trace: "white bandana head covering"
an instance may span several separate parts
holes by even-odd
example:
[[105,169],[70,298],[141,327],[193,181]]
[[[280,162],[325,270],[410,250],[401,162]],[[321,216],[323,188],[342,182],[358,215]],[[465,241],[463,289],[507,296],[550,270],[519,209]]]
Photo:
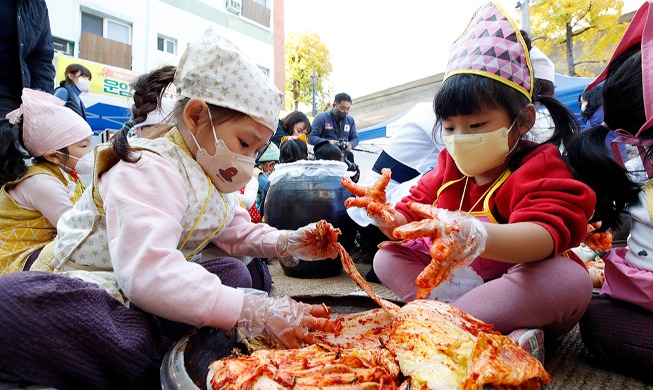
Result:
[[282,104],[282,95],[272,82],[251,59],[246,56],[232,43],[210,27],[200,39],[190,44],[186,49],[177,68],[174,81],[179,95],[190,98],[194,97],[202,99],[207,103],[232,109],[248,115],[257,122],[267,127],[274,133],[277,128],[279,112]]
[[555,72],[555,66],[553,62],[539,49],[533,45],[529,53],[531,62],[533,68],[534,78],[546,80],[554,82]]
[[53,152],[81,141],[93,135],[93,131],[85,120],[72,110],[64,106],[65,102],[51,94],[26,88],[22,92],[22,104],[19,108],[7,114],[6,118],[13,124],[20,122],[22,118],[23,143],[29,154],[33,157],[39,157],[48,152]]

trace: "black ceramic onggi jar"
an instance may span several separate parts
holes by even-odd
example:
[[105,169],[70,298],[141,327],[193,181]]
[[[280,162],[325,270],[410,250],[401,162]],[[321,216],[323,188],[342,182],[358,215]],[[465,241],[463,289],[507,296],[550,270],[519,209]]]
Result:
[[[278,165],[270,179],[271,184],[265,202],[265,221],[271,226],[281,229],[295,230],[308,224],[324,219],[343,232],[338,240],[346,250],[350,250],[354,242],[356,231],[356,225],[347,214],[344,202],[347,198],[352,196],[350,192],[341,186],[341,178],[347,173],[347,167],[345,163],[334,161],[307,161]],[[296,267],[287,267],[282,264],[283,271],[288,276],[299,278],[319,278],[337,276],[342,270],[340,258],[315,261],[307,261],[301,260]]]

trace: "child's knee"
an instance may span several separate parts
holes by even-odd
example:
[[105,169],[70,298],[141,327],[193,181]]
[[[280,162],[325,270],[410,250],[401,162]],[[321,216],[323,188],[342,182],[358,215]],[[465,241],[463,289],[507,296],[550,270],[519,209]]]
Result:
[[391,251],[381,248],[376,253],[373,260],[373,268],[378,278],[382,283],[390,275],[394,272],[395,273],[397,271],[392,269],[392,258]]

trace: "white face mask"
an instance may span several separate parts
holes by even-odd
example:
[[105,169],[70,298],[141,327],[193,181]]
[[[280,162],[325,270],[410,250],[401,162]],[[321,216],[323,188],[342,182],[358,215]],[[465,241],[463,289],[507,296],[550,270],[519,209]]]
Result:
[[77,158],[73,156],[69,156],[78,160],[77,164],[76,164],[75,168],[78,173],[82,175],[92,175],[94,168],[94,155],[92,151],[80,158]]
[[516,119],[509,128],[503,127],[497,130],[491,132],[476,134],[465,134],[442,136],[447,150],[454,160],[459,170],[466,176],[477,176],[499,166],[504,163],[508,155],[514,150],[518,143],[517,141],[511,150],[509,147],[509,134],[511,130],[516,122]]
[[[93,173],[94,165],[94,156],[93,152],[91,152],[86,154],[80,158],[70,155],[66,155],[67,158],[78,160],[75,166],[76,167],[72,169],[68,167],[61,164],[64,168],[62,169],[71,171],[74,170],[77,174],[84,175],[89,175]],[[57,151],[57,153],[64,155],[66,154]]]
[[85,77],[80,76],[75,83],[78,89],[82,92],[88,92],[90,88],[90,80]]
[[248,183],[252,176],[255,163],[255,159],[251,157],[235,153],[229,150],[224,142],[217,138],[210,110],[208,112],[211,124],[216,151],[214,155],[210,155],[206,150],[200,146],[192,132],[190,134],[197,146],[198,150],[196,160],[218,190],[223,193],[229,193],[237,191]]

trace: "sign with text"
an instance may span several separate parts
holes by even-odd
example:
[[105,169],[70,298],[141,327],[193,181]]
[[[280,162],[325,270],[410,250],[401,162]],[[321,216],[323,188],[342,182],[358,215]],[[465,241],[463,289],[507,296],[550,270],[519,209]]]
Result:
[[61,81],[65,79],[65,70],[68,65],[73,64],[79,64],[88,68],[92,76],[89,92],[116,98],[131,98],[131,93],[129,84],[137,75],[131,71],[77,58],[67,56],[59,54],[57,61],[57,80]]

